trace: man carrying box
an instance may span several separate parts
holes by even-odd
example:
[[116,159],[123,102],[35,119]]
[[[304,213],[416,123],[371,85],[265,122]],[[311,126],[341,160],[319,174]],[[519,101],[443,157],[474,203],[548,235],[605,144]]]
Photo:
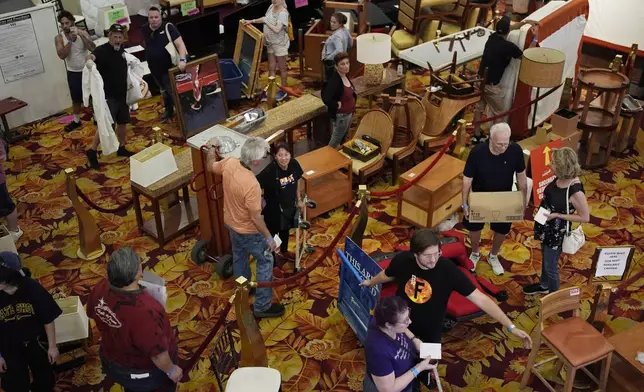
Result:
[[[469,257],[475,266],[480,259],[480,253],[479,249],[481,232],[485,223],[473,223],[468,220],[470,209],[468,203],[470,192],[506,192],[512,190],[514,176],[516,172],[520,191],[522,195],[530,195],[526,191],[527,186],[526,167],[521,147],[515,143],[510,141],[511,131],[510,126],[506,123],[497,123],[490,130],[490,139],[489,143],[477,145],[472,149],[467,160],[463,174],[463,187],[462,192],[464,217],[463,224],[470,232],[472,252]],[[488,258],[488,262],[496,275],[502,275],[504,270],[498,258],[498,252],[505,238],[511,228],[511,223],[494,222],[489,225],[494,232],[493,244]],[[524,206],[529,202],[525,198],[530,196],[524,196]]]

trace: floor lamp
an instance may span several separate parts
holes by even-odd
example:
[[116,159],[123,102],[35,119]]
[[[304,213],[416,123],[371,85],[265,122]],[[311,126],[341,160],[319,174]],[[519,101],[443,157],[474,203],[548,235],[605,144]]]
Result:
[[[536,88],[536,98],[539,98],[540,88],[553,88],[558,86],[562,83],[562,79],[565,62],[565,54],[559,50],[548,48],[536,47],[526,49],[523,53],[519,75],[519,80],[529,86]],[[536,117],[538,102],[535,102],[533,113],[532,122],[531,133],[534,134],[536,127]]]

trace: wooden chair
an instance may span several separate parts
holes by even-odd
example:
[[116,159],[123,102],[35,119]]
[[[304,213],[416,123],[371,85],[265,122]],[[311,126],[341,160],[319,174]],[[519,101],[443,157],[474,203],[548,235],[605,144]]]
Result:
[[379,109],[375,109],[366,113],[361,120],[359,125],[352,139],[361,139],[363,135],[369,136],[375,139],[380,143],[381,149],[381,153],[365,162],[353,158],[349,155],[341,151],[341,153],[352,159],[352,170],[354,174],[358,176],[358,184],[364,184],[367,177],[377,173],[383,168],[385,162],[385,158],[393,139],[393,123],[391,117],[385,112]]
[[[479,21],[485,22],[493,17],[496,6],[496,0],[489,0],[485,3],[474,3],[473,0],[459,0],[458,5],[454,11],[449,13],[446,17],[449,21],[441,21],[437,23],[436,29],[440,30],[443,35],[448,35],[456,33],[460,31],[475,27]],[[433,25],[428,28],[433,29]],[[452,6],[443,6],[447,8]]]
[[386,159],[392,160],[392,185],[394,185],[398,176],[400,162],[405,159],[413,155],[419,135],[421,134],[424,128],[426,115],[424,105],[418,98],[408,96],[406,106],[394,105],[390,108],[389,113],[396,129],[405,128],[411,135],[411,140],[406,146],[398,147],[390,147],[386,154]]
[[238,355],[235,349],[232,335],[229,324],[225,324],[220,333],[215,337],[210,356],[211,366],[216,378],[220,392],[224,390],[224,384],[230,376],[231,372],[239,367]]
[[[535,374],[551,392],[557,392],[539,372],[538,368],[547,363],[557,359],[555,370],[557,375],[564,365],[566,369],[566,378],[563,392],[572,392],[576,371],[581,369],[600,386],[596,391],[605,391],[614,347],[609,343],[607,339],[590,324],[580,317],[580,288],[573,287],[559,290],[540,299],[539,319],[533,334],[533,347],[519,387],[524,389],[531,373]],[[542,341],[557,355],[535,364],[537,358]],[[544,328],[545,321],[556,314],[573,311],[572,317],[558,321]],[[599,380],[584,367],[602,360],[601,375]]]

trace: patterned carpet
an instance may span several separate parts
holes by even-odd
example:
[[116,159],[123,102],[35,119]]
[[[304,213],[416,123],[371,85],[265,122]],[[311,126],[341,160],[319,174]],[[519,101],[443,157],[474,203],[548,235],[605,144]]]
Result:
[[[24,232],[19,249],[24,262],[45,288],[59,296],[77,295],[85,300],[90,288],[106,276],[106,256],[96,261],[84,262],[76,258],[78,243],[77,221],[65,192],[64,168],[78,168],[79,188],[102,207],[113,208],[130,200],[129,166],[126,160],[113,157],[101,158],[102,172],[86,170],[85,149],[89,146],[95,129],[87,114],[81,129],[66,134],[56,118],[23,127],[20,131],[32,134],[28,140],[11,147],[10,162],[5,163],[8,187],[21,212],[20,224]],[[282,373],[284,391],[360,391],[364,372],[364,352],[337,308],[338,282],[338,259],[331,259],[292,286],[276,288],[274,298],[287,306],[287,313],[281,318],[260,321],[260,326],[266,342],[270,365]],[[198,237],[198,228],[160,248],[155,241],[137,231],[134,213],[131,209],[121,214],[102,214],[92,210],[108,252],[123,246],[130,246],[141,255],[146,267],[166,279],[169,293],[167,311],[179,337],[180,359],[186,361],[216,321],[232,290],[232,281],[221,281],[214,272],[213,264],[197,265],[190,260],[190,252]],[[564,285],[581,285],[584,315],[589,314],[593,290],[587,284],[594,250],[598,245],[635,244],[638,252],[630,273],[644,269],[644,184],[642,180],[644,148],[644,135],[640,131],[636,150],[618,159],[612,159],[605,169],[584,173],[583,180],[591,209],[591,222],[583,227],[589,241],[576,256],[564,256],[560,262],[561,278]],[[516,391],[529,353],[487,316],[457,326],[444,336],[443,359],[439,367],[444,391]],[[515,224],[501,251],[501,260],[507,272],[501,277],[495,277],[487,263],[479,263],[477,272],[509,292],[509,300],[501,306],[521,329],[532,330],[536,319],[535,301],[524,298],[520,286],[535,281],[541,258],[539,243],[532,238],[532,221]],[[388,252],[409,237],[410,227],[391,224],[397,208],[392,200],[372,202],[364,247],[367,252]],[[83,367],[60,374],[56,391],[117,391],[121,388],[103,375],[97,358],[98,344],[95,327],[91,356]],[[610,335],[628,328],[644,316],[644,278],[612,298],[606,334]],[[128,149],[138,151],[151,144],[151,128],[157,124],[162,108],[157,97],[142,103],[133,117],[133,125],[128,128]],[[347,211],[338,209],[313,221],[311,241],[317,255],[329,244],[346,218]],[[191,381],[180,385],[180,391],[217,391],[206,352],[190,373]],[[408,88],[419,90],[427,77],[410,74]],[[292,79],[288,82],[295,91],[310,90],[311,84]],[[388,189],[389,179],[385,176],[377,181],[373,189]],[[483,235],[483,253],[487,254],[491,244],[490,232]],[[529,384],[536,391],[546,390],[539,381]],[[144,219],[152,216],[147,204]],[[173,145],[175,153],[185,147]],[[291,70],[298,70],[297,64],[291,62]],[[164,128],[172,133],[173,124]],[[363,109],[367,102],[358,102]]]

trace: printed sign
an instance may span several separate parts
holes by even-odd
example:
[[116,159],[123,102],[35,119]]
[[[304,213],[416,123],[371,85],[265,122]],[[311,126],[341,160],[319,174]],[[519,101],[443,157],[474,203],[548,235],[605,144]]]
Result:
[[181,6],[181,12],[182,16],[190,16],[195,15],[199,13],[199,9],[197,7],[196,0],[195,1],[191,1],[186,3],[182,3]]
[[308,0],[295,0],[295,9],[300,8],[308,5]]
[[127,12],[127,7],[122,7],[107,11],[108,27],[114,24],[120,24],[129,23],[129,16]]
[[379,265],[356,244],[348,237],[345,239],[345,251],[337,250],[341,260],[340,271],[340,283],[338,299],[338,308],[356,334],[360,341],[364,343],[366,339],[368,327],[372,316],[372,312],[375,307],[380,295],[380,286],[368,288],[359,286],[361,282],[376,276],[382,270]]
[[614,248],[604,248],[600,249],[596,267],[595,277],[612,276],[623,276],[625,272],[629,258],[633,248],[631,247],[616,247]]
[[0,71],[5,83],[13,82],[18,80],[45,72],[44,65],[41,56],[31,16],[31,14],[25,14],[16,16],[6,19],[0,20],[0,37],[2,37],[0,44]]
[[551,162],[551,153],[552,149],[562,147],[562,142],[560,138],[547,144],[538,147],[530,151],[530,161],[533,184],[533,198],[535,205],[539,204],[543,198],[544,190],[555,178],[555,173],[551,170],[549,166]]

